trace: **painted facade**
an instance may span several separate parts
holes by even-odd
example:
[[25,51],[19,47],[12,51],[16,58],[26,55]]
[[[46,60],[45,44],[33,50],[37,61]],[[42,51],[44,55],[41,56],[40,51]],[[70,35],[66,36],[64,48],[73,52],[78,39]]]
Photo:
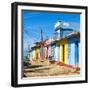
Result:
[[58,41],[59,47],[59,52],[60,50],[59,56],[59,60],[64,63],[67,64],[68,60],[68,42],[67,38],[63,38],[65,39],[62,39]]
[[58,39],[47,39],[42,42],[39,42],[35,44],[37,45],[31,48],[30,56],[30,60],[46,60],[46,59],[50,61],[52,60],[62,62],[62,63],[72,65],[79,66],[80,60],[79,53],[80,55],[80,32],[74,31],[71,29],[69,29],[65,28],[67,29],[62,29],[60,25],[60,27],[58,27],[59,24],[62,25],[62,24],[58,23],[58,25],[56,25],[56,32],[59,31],[59,33],[57,33],[59,37]]
[[69,62],[68,63],[72,65],[79,65],[79,60],[80,62],[79,58],[80,54],[79,56],[80,49],[79,51],[80,47],[80,34],[78,32],[77,34],[70,37],[68,37],[69,47],[69,58],[68,56]]
[[[79,60],[80,56],[79,58],[80,44],[80,33],[79,32],[75,32],[74,34],[69,35],[69,36],[59,40],[57,40],[50,44],[50,43],[44,45],[46,46],[43,46],[43,59],[45,59],[59,61],[65,64],[74,65],[78,66],[79,64]],[[32,51],[30,53],[30,60],[39,60],[37,59],[41,60],[42,59],[41,48],[40,46],[36,47],[37,46],[33,47]]]
[[54,58],[57,62],[59,59],[59,47],[56,43],[55,47]]
[[[80,59],[79,55],[80,43],[80,34],[78,31],[75,35],[71,35],[65,38],[58,40],[54,41],[53,44],[49,44],[51,43],[45,45],[44,47],[43,45],[43,59],[45,59],[59,61],[65,64],[74,65],[78,66],[79,64],[79,57]],[[30,60],[39,60],[37,59],[41,60],[42,59],[41,52],[41,47],[33,47],[32,51],[30,53]]]

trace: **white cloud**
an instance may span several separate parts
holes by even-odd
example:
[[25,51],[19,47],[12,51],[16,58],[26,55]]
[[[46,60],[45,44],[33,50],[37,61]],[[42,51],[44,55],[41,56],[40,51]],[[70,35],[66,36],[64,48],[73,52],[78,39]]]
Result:
[[71,25],[67,22],[64,22],[63,25],[65,27],[69,27]]

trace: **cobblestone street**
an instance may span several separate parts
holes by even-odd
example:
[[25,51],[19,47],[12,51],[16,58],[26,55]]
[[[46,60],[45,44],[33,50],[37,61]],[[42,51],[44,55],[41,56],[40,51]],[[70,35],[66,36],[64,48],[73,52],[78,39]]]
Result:
[[49,64],[51,65],[30,65],[24,69],[24,76],[26,77],[30,77],[43,76],[53,76],[66,75],[79,75],[80,73],[80,68],[75,68],[69,67],[65,65]]

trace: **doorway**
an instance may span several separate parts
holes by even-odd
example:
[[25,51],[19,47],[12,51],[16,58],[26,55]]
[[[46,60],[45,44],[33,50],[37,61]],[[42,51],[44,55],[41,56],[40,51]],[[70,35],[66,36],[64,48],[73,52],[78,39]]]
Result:
[[62,58],[64,60],[62,60],[64,64],[65,60],[65,47],[66,46],[62,45]]

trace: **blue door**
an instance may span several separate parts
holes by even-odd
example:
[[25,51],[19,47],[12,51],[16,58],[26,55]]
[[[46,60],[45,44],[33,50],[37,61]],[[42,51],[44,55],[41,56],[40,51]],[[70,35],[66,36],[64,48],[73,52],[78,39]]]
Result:
[[75,65],[78,65],[79,61],[79,45],[78,41],[76,42],[75,43]]

